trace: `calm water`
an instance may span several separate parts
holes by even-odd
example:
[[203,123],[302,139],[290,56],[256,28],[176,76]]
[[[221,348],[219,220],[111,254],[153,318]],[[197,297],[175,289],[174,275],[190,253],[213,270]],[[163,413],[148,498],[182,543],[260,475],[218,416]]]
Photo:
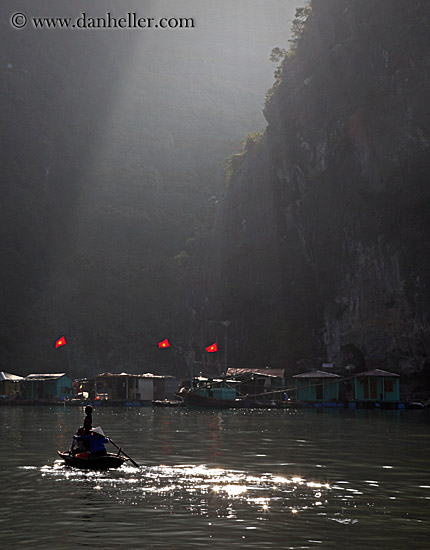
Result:
[[0,407],[0,492],[2,507],[0,518],[0,539],[2,548],[74,548],[78,547],[123,548],[259,548],[376,548],[405,549],[430,547],[430,411],[346,411],[342,410],[256,411],[203,411],[166,408],[102,408],[95,411],[93,425],[98,425],[139,464],[140,468],[127,467],[104,473],[86,473],[64,467],[55,452],[70,447],[72,434],[84,418],[81,408]]

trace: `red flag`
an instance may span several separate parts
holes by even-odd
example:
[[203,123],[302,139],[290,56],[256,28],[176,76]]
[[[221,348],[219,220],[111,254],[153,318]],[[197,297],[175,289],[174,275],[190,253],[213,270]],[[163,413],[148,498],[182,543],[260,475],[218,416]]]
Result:
[[215,352],[217,352],[217,343],[215,343],[211,345],[207,347],[206,346],[206,351],[210,353]]
[[159,348],[166,348],[170,346],[170,344],[168,340],[169,339],[165,339],[164,341],[158,343]]
[[66,345],[66,340],[64,336],[63,336],[58,340],[56,342],[55,347],[56,349],[62,346]]

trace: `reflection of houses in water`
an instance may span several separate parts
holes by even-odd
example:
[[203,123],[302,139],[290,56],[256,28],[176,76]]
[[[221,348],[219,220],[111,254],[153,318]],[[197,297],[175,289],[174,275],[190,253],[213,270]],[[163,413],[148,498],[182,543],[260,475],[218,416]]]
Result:
[[143,374],[131,374],[123,372],[118,374],[110,373],[104,373],[94,376],[88,380],[88,385],[89,395],[91,399],[117,401],[144,401],[163,400],[173,395],[176,389],[176,380],[173,376],[157,375],[149,373]]
[[63,399],[72,397],[72,379],[67,373],[46,373],[42,374],[29,374],[23,381],[24,390],[23,392],[26,399]]

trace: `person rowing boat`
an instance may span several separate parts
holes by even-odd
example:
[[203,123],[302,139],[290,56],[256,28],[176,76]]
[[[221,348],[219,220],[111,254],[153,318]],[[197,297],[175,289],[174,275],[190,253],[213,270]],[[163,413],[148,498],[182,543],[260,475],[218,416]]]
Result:
[[80,458],[85,458],[84,454],[86,454],[88,458],[93,458],[107,455],[105,444],[111,441],[106,437],[100,425],[91,431],[89,435],[76,435],[74,439],[78,442],[82,441],[88,450],[86,453],[80,453],[76,455]]
[[92,428],[92,414],[93,408],[90,404],[85,407],[85,414],[86,414],[83,425],[84,431],[84,435],[90,435]]
[[84,427],[80,427],[77,431],[77,434],[74,436],[70,451],[74,455],[84,453],[86,449],[85,448],[84,442],[81,436],[84,436],[85,432]]
[[[72,466],[83,469],[95,469],[106,470],[110,468],[117,468],[129,460],[137,469],[140,466],[128,455],[111,439],[106,437],[101,427],[99,426],[91,430],[90,435],[85,435],[84,427],[80,428],[74,438],[72,448],[67,452],[58,451],[59,456],[64,459],[67,466]],[[108,453],[104,445],[109,442],[118,449],[118,454]],[[88,444],[88,451],[83,445]]]

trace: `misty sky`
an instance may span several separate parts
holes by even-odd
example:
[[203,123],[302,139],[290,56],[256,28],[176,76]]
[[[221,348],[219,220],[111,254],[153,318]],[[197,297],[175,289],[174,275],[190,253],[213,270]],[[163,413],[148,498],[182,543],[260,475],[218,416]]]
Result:
[[[267,125],[262,114],[265,92],[273,85],[275,65],[268,58],[273,47],[287,48],[292,18],[300,2],[290,0],[178,1],[96,1],[22,0],[19,5],[9,0],[1,3],[1,76],[5,91],[1,106],[1,116],[9,132],[3,134],[4,187],[2,264],[8,267],[1,273],[4,291],[3,310],[8,321],[3,330],[4,356],[14,356],[25,325],[29,349],[45,349],[59,331],[81,339],[78,349],[83,350],[89,333],[94,330],[130,337],[130,326],[154,326],[168,318],[173,297],[165,305],[165,312],[150,299],[160,284],[159,276],[204,224],[210,196],[222,194],[225,185],[222,161],[237,151],[247,132],[262,130]],[[146,18],[193,18],[195,28],[159,29],[35,29],[31,18],[68,17],[75,21],[84,13],[87,18],[124,17],[129,11]],[[26,16],[27,25],[18,31],[10,24],[16,13]]]

